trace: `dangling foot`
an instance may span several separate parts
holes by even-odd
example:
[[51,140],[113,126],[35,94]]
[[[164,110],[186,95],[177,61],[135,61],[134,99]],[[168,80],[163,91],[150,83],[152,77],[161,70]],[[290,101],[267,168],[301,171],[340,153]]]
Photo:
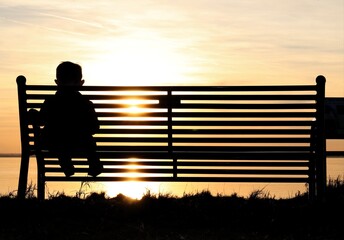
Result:
[[66,177],[69,177],[75,174],[75,170],[73,166],[71,167],[70,167],[63,169],[64,172]]
[[73,163],[72,165],[72,161],[70,157],[62,156],[60,156],[59,159],[61,168],[64,173],[66,177],[69,177],[75,174],[75,169]]
[[96,165],[90,166],[89,168],[88,175],[93,176],[91,177],[95,177],[102,173],[103,169],[103,168],[102,164],[98,164]]

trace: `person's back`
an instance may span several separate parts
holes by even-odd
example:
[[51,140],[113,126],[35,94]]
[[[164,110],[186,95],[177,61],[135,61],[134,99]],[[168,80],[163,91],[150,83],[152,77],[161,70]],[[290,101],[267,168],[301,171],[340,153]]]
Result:
[[44,126],[42,133],[42,144],[51,151],[57,154],[62,168],[66,176],[70,176],[74,174],[74,167],[71,160],[73,154],[83,155],[88,158],[90,167],[89,174],[93,176],[100,174],[102,170],[102,166],[96,154],[96,144],[93,138],[93,134],[99,129],[99,125],[96,113],[94,109],[93,104],[89,99],[77,91],[72,88],[83,85],[82,75],[82,71],[79,65],[69,62],[63,62],[56,68],[56,83],[58,87],[56,94],[46,99],[40,112],[42,122]]

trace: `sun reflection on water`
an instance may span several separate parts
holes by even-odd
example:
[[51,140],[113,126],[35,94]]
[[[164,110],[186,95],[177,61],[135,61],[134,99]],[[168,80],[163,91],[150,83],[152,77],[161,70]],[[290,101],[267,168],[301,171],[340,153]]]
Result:
[[119,194],[122,194],[128,197],[135,199],[141,199],[145,193],[149,192],[148,191],[156,193],[160,192],[159,191],[159,187],[160,183],[156,182],[140,182],[133,180],[125,182],[109,182],[103,183],[104,190],[105,190],[107,195],[110,197],[115,197]]

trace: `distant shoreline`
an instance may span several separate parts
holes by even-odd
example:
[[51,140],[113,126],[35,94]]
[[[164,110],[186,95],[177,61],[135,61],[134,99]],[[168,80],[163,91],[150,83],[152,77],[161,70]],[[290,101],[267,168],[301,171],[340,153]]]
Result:
[[[344,157],[344,151],[329,151],[325,152],[327,153],[327,158],[340,158]],[[21,157],[21,154],[19,153],[0,153],[0,158],[5,157]]]
[[21,154],[19,153],[0,153],[0,158],[3,157],[21,157]]

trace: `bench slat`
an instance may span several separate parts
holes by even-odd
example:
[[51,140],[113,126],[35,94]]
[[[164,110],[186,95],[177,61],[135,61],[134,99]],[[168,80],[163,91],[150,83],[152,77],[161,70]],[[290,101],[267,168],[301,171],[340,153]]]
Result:
[[[167,86],[88,86],[86,85],[81,87],[74,88],[78,90],[89,91],[106,91],[104,92],[115,91],[167,91],[172,89],[176,91],[206,91],[210,92],[233,91],[317,91],[317,85],[282,85],[270,86],[272,85],[260,86],[175,86],[171,87]],[[52,91],[56,91],[58,86],[50,85],[25,85],[26,90],[36,90],[43,91],[47,90]]]
[[173,112],[172,115],[174,117],[190,117],[195,119],[196,118],[204,117],[211,118],[312,118],[316,117],[316,113],[314,112],[213,112],[209,111],[199,112],[193,112],[187,111],[189,112]]
[[244,137],[236,138],[232,137],[230,138],[206,137],[202,138],[198,137],[178,137],[174,136],[173,138],[173,142],[176,143],[309,143],[311,142],[309,138],[256,138],[242,138]]
[[311,101],[315,101],[316,99],[316,95],[314,94],[310,95],[292,94],[293,95],[287,94],[261,94],[261,92],[258,92],[256,96],[253,92],[249,95],[243,94],[237,95],[231,94],[227,94],[225,95],[221,94],[213,95],[215,94],[208,95],[202,94],[204,95],[197,95],[193,94],[189,95],[174,95],[175,99],[184,101],[187,100],[200,100],[204,101],[209,100],[218,100],[220,104],[223,101],[233,100],[238,101],[238,100],[243,101],[247,100],[252,102],[253,103],[258,100],[261,101],[273,100],[274,101],[304,101],[306,100]]
[[286,169],[280,170],[276,170],[256,169],[212,169],[208,168],[204,169],[187,169],[183,168],[183,169],[178,168],[177,173],[180,174],[205,174],[209,175],[216,174],[228,174],[235,175],[233,174],[248,175],[307,175],[309,174],[308,170],[284,170]]
[[[314,125],[314,121],[311,120],[307,121],[301,121],[303,120],[297,121],[282,121],[284,120],[276,121],[272,121],[268,120],[264,121],[250,121],[246,120],[238,121],[233,120],[227,121],[222,120],[214,121],[216,120],[211,121],[199,120],[188,120],[190,121],[184,120],[174,120],[173,122],[173,126],[310,126]],[[141,123],[138,121],[128,121],[128,125],[138,125]],[[163,122],[157,121],[150,121],[154,123],[151,125],[163,125]],[[116,121],[111,121],[112,124],[116,124]],[[118,121],[121,122],[124,126],[125,122]]]
[[[172,154],[169,153],[167,147],[156,146],[140,147],[135,146],[135,147],[128,148],[128,152],[124,150],[124,147],[119,147],[117,151],[116,149],[115,151],[113,147],[103,147],[99,146],[98,149],[99,149],[98,154],[101,159],[119,159],[128,158],[128,157],[132,160],[134,160],[136,155],[136,158],[143,159],[172,159]],[[51,153],[47,151],[43,151],[42,154],[43,158],[45,158],[56,159],[56,155]],[[86,157],[81,155],[83,154],[75,154],[74,158],[83,158]],[[101,149],[105,149],[108,151],[101,151]],[[139,149],[143,149],[141,151],[137,150]]]
[[179,109],[198,109],[202,108],[211,109],[316,109],[316,104],[314,103],[310,103],[280,104],[276,103],[274,104],[268,103],[264,104],[260,103],[249,104],[245,103],[239,104],[240,103],[232,104],[210,104],[212,103],[204,104],[199,104],[183,103],[185,104],[180,104]]
[[[209,103],[197,104],[186,103],[178,105],[178,109],[234,109],[232,110],[239,109],[264,109],[268,110],[275,109],[316,109],[316,103],[303,103],[293,104],[295,103],[287,104],[282,104],[274,103],[276,104],[268,103],[255,103],[253,104],[241,103],[226,104],[228,103],[220,104],[213,104]],[[105,103],[94,103],[96,109],[109,109],[114,107],[113,104]],[[27,106],[28,109],[33,108],[39,110],[43,103],[33,102],[28,102]],[[157,104],[153,105],[149,105],[150,108],[162,108],[164,107]],[[122,105],[118,105],[119,108],[126,109]]]
[[265,146],[174,146],[174,152],[183,151],[188,151],[193,152],[191,151],[218,152],[225,152],[223,153],[234,151],[242,151],[242,153],[251,152],[260,152],[268,154],[270,152],[303,152],[312,151],[312,148],[308,146],[267,146],[263,145]]
[[110,129],[103,128],[99,129],[98,134],[134,134],[132,135],[139,134],[166,134],[168,133],[168,129],[167,128],[163,129],[152,128],[146,129],[119,129],[121,128],[113,129],[114,128]]
[[[309,167],[309,161],[247,161],[224,161],[206,160],[208,161],[202,160],[178,160],[178,166],[183,167],[187,166],[192,167],[259,167]],[[154,159],[149,161],[147,160],[138,160],[134,161],[132,160],[111,160],[113,161],[106,160],[102,160],[103,166],[121,166],[131,164],[135,164],[141,166],[173,166],[173,160],[167,160],[163,161]],[[60,162],[56,159],[47,159],[49,160],[44,160],[44,164],[52,166],[54,165],[59,166]],[[76,166],[88,166],[88,162],[86,160],[80,161],[82,160],[73,160],[73,164]]]
[[[126,112],[122,112],[118,111],[120,112],[97,112],[98,117],[101,118],[105,118],[122,117],[141,118],[146,118],[144,119],[151,118],[165,118],[167,117],[167,113],[163,112],[142,112],[132,113],[125,111]],[[141,111],[140,109],[139,111]]]
[[[209,129],[193,128],[191,129],[172,129],[171,132],[173,134],[189,134],[208,135],[215,134],[219,136],[224,135],[283,135],[287,136],[298,135],[304,135],[309,136],[311,133],[311,129],[251,129],[225,129],[221,128],[215,129]],[[152,128],[146,129],[133,129],[117,128],[115,129],[111,128],[105,129],[107,128],[101,128],[97,134],[107,134],[111,135],[116,134],[125,134],[129,135],[144,134],[142,135],[149,134],[168,134],[169,130],[167,128],[163,129]],[[28,133],[33,135],[33,130],[29,128]],[[33,141],[33,136],[29,136],[30,140]]]
[[255,183],[253,182],[259,183],[263,182],[272,183],[309,183],[310,179],[307,176],[303,177],[256,177],[258,176],[250,177],[204,177],[206,176],[198,177],[190,177],[180,176],[176,178],[172,176],[146,177],[120,177],[122,176],[114,177],[110,177],[98,176],[97,178],[89,177],[77,176],[68,178],[61,176],[46,176],[45,179],[47,181],[62,182],[71,182],[92,181],[96,180],[100,182],[116,182],[133,180],[137,181],[154,182],[246,182]]
[[[133,151],[138,149],[135,147],[129,148],[129,151],[124,151],[122,146],[115,150],[111,147],[107,148],[110,151],[99,151],[98,154],[101,159],[119,159],[128,158],[128,155],[132,157],[136,155],[138,159],[171,159],[175,158],[183,161],[186,159],[195,160],[193,159],[200,160],[204,159],[209,161],[220,160],[239,160],[243,161],[252,160],[267,160],[265,161],[274,160],[286,161],[293,160],[305,160],[309,161],[316,156],[312,151],[299,151],[295,152],[287,151],[255,151],[249,152],[241,151],[229,151],[225,152],[215,151],[208,152],[200,151],[174,151],[172,154],[167,151],[159,151],[157,146],[145,148],[147,151]],[[51,158],[56,159],[56,155],[43,151],[42,154],[44,158]],[[84,157],[82,156],[75,155],[76,158],[80,157]],[[151,148],[151,152],[147,150]]]
[[163,121],[164,120],[151,120],[147,121],[147,120],[134,119],[132,120],[99,120],[100,125],[107,126],[120,126],[118,125],[126,126],[135,125],[154,126],[167,126],[167,120]]
[[120,142],[131,143],[140,143],[144,142],[149,143],[164,142],[168,142],[168,138],[166,137],[159,137],[161,138],[153,137],[113,137],[95,137],[96,141],[100,143],[101,142],[107,142],[105,143],[111,142],[116,143]]
[[[238,138],[230,137],[232,138],[208,137],[207,136],[201,137],[181,137],[173,136],[173,143],[295,143],[293,144],[300,143],[309,143],[312,141],[308,138],[251,138],[244,138],[242,137]],[[112,142],[117,143],[121,142],[130,143],[137,143],[148,142],[152,143],[159,142],[168,142],[168,136],[162,137],[130,137],[130,135],[125,137],[94,137],[98,143],[105,142],[103,143]]]
[[188,161],[178,161],[178,166],[183,167],[183,166],[196,167],[307,167],[309,166],[309,162],[305,161],[277,161],[279,162],[273,161],[263,161],[265,162],[259,161],[239,161],[241,162],[235,161],[225,161],[221,162],[217,161],[204,161],[190,160]]
[[173,129],[172,132],[174,134],[195,134],[195,133],[200,135],[203,134],[215,134],[222,135],[231,134],[238,135],[236,134],[245,135],[266,135],[264,134],[271,135],[308,135],[308,137],[311,133],[311,129]]

